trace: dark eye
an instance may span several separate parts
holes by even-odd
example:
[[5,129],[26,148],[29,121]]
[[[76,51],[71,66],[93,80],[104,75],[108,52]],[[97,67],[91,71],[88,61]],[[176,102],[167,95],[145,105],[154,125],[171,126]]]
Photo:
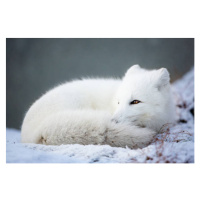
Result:
[[141,102],[142,101],[136,100],[132,100],[134,101],[130,102],[130,105],[135,104],[137,104]]

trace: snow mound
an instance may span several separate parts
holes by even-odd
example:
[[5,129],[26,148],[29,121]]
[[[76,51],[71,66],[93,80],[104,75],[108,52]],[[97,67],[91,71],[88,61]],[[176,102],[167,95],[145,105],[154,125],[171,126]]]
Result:
[[6,155],[7,163],[193,163],[194,161],[194,68],[183,77],[183,78],[175,82],[172,86],[174,97],[177,107],[176,106],[177,118],[177,124],[174,125],[170,124],[164,126],[151,144],[145,148],[133,150],[128,148],[124,148],[112,147],[108,145],[86,145],[86,146],[77,144],[73,145],[65,145],[55,146],[51,145],[47,146],[38,144],[24,144],[20,143],[20,131],[13,129],[7,128],[6,133]]

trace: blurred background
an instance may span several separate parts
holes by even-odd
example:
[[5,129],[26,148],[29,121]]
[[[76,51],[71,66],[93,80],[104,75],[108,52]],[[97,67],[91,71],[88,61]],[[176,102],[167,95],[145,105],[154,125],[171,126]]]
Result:
[[134,39],[97,39],[93,38],[63,39],[12,39],[10,38],[6,40],[6,125],[7,127],[20,129],[25,113],[34,101],[52,87],[66,81],[83,77],[122,77],[128,68],[134,64],[138,64],[144,68],[151,69],[164,67],[168,69],[171,75],[172,82],[180,78],[194,66],[194,38],[169,39],[155,38],[144,39],[140,38]]

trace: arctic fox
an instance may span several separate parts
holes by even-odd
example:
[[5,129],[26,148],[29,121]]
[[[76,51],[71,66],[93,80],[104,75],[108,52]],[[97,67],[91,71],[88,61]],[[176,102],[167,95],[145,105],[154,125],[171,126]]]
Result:
[[85,79],[68,82],[50,90],[34,103],[28,111],[23,121],[21,139],[23,143],[34,143],[50,145],[73,144],[81,144],[85,145],[92,144],[106,144],[117,147],[141,148],[147,146],[165,123],[173,123],[175,118],[175,110],[169,83],[170,79],[167,69],[163,68],[156,70],[147,70],[143,69],[138,65],[133,65],[126,73],[122,80],[118,79]]

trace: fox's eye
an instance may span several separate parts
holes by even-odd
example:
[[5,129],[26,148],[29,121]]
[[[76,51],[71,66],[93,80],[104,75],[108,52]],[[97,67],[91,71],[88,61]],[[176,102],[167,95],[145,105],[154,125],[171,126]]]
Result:
[[136,100],[134,100],[130,102],[130,106],[132,104],[137,104],[141,102],[142,101]]

